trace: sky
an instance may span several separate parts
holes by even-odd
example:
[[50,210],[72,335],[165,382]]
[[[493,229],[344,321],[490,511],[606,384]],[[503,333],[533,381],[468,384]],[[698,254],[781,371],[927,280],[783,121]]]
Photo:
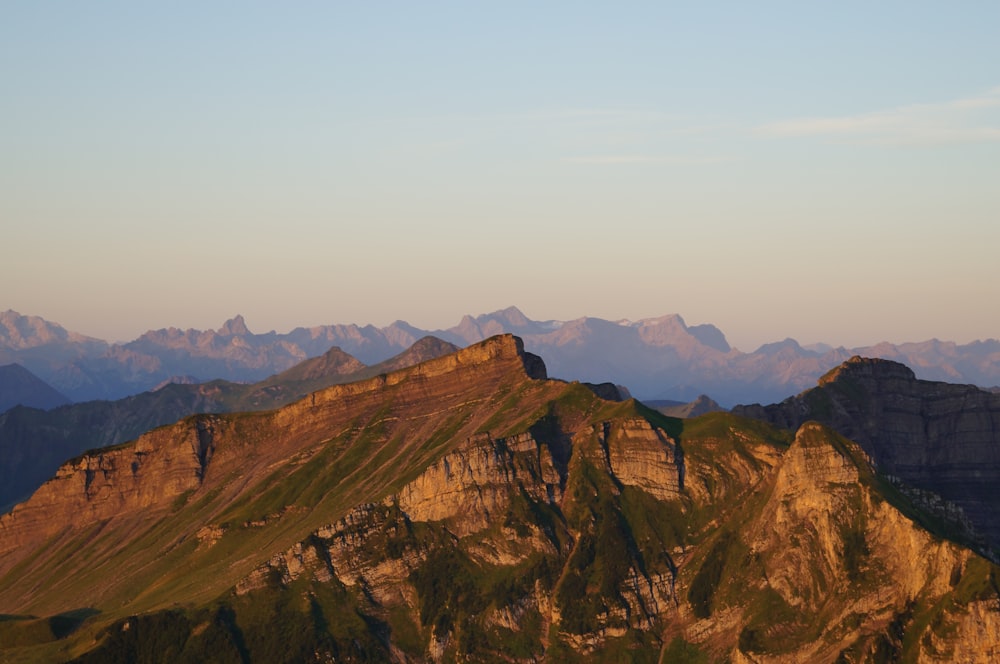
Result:
[[743,351],[784,338],[849,346],[939,338],[961,343],[1000,336],[1000,2],[689,3],[195,2],[0,3],[0,307],[46,318],[72,330],[110,340],[126,340],[160,327],[212,329],[239,312],[254,332],[336,323],[387,325],[398,318],[427,329],[451,327],[463,317],[515,305],[532,319],[638,319],[679,312],[689,324],[713,323]]

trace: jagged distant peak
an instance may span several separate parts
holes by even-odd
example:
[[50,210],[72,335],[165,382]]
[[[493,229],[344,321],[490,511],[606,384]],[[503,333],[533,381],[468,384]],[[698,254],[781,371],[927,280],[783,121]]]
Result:
[[246,336],[251,334],[245,323],[244,317],[238,314],[225,322],[218,330],[218,334],[225,336]]
[[0,347],[4,346],[18,350],[42,346],[47,344],[68,342],[75,343],[104,343],[99,340],[77,333],[66,330],[63,326],[35,315],[23,315],[13,309],[9,309],[0,313]]
[[10,309],[0,314],[0,329],[4,329],[10,333],[30,331],[38,331],[42,329],[46,329],[54,331],[63,331],[64,329],[58,324],[47,321],[41,317],[28,315],[23,315],[16,311]]
[[677,313],[671,313],[656,317],[644,318],[634,322],[632,325],[637,326],[649,326],[676,325],[683,329],[687,330],[687,325],[682,316]]
[[512,306],[504,309],[475,316],[468,314],[464,315],[459,323],[448,330],[441,331],[447,336],[454,336],[468,343],[502,333],[512,333],[530,335],[544,332],[553,329],[546,323],[541,323],[528,318],[516,307]]
[[800,344],[802,348],[808,351],[820,354],[821,355],[839,350],[846,350],[842,347],[836,348],[829,344],[821,342],[812,343],[804,345]]
[[642,319],[629,325],[637,330],[645,342],[657,345],[671,345],[677,343],[688,343],[693,340],[702,345],[727,354],[731,349],[723,333],[713,325],[708,324],[688,326],[681,315],[675,313],[653,318]]
[[781,341],[767,343],[760,346],[755,352],[756,354],[773,355],[787,349],[798,352],[808,352],[793,338],[788,337]]
[[499,310],[487,315],[489,317],[499,317],[504,319],[511,324],[522,326],[534,322],[529,319],[515,306],[510,306],[504,309]]
[[478,326],[493,321],[501,321],[509,325],[518,326],[526,325],[533,323],[520,310],[513,306],[474,316],[470,314],[464,315],[461,320],[460,325],[471,325]]
[[414,334],[424,334],[424,332],[418,328],[406,321],[401,319],[397,319],[386,328],[387,330],[395,329],[402,330]]
[[470,314],[463,315],[458,327],[474,327],[479,328],[490,323],[501,323],[505,329],[514,330],[520,330],[526,328],[534,328],[539,326],[539,322],[528,318],[517,306],[511,306],[495,311],[474,316]]
[[700,324],[688,328],[689,333],[705,345],[727,353],[732,350],[730,345],[723,332],[718,328],[711,324]]

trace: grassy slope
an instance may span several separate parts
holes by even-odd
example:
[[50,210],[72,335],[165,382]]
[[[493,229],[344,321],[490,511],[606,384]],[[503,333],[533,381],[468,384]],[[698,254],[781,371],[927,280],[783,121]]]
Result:
[[[88,595],[110,569],[129,575],[130,583],[109,588],[92,607],[99,612],[66,640],[44,643],[74,616],[39,619],[11,618],[0,623],[3,642],[26,644],[10,652],[15,661],[47,661],[85,652],[98,638],[105,648],[100,657],[123,652],[140,659],[150,643],[107,627],[131,614],[146,614],[145,633],[174,634],[172,658],[195,661],[210,651],[221,661],[289,661],[320,648],[348,661],[385,661],[385,639],[419,657],[435,630],[453,630],[447,656],[531,658],[545,652],[552,661],[577,661],[576,639],[609,627],[622,631],[605,639],[601,655],[609,659],[707,661],[735,645],[748,652],[775,653],[818,638],[821,625],[805,620],[774,591],[746,592],[759,585],[765,568],[739,534],[753,530],[774,488],[773,471],[792,437],[763,424],[720,413],[683,421],[668,418],[635,402],[605,403],[580,385],[521,381],[501,384],[489,398],[426,422],[391,423],[391,401],[296,460],[278,468],[255,489],[232,501],[233,477],[186,497],[125,548],[116,548],[111,536],[84,532],[50,556],[52,592]],[[398,607],[379,610],[339,584],[300,580],[287,587],[276,585],[237,599],[227,591],[269,552],[284,550],[356,505],[388,496],[471,435],[486,430],[497,438],[527,431],[557,433],[585,429],[588,424],[644,417],[683,445],[689,485],[677,501],[665,503],[638,489],[620,486],[581,452],[596,440],[577,441],[581,451],[571,460],[564,503],[558,508],[526,499],[516,500],[495,527],[456,545],[438,524],[399,528],[378,543],[382,551],[428,550],[426,562],[409,578],[417,598],[417,616]],[[708,617],[735,606],[744,617],[742,626],[715,645],[687,643],[680,628],[685,619],[642,630],[608,617],[623,606],[619,589],[635,568],[646,574],[677,574],[680,616]],[[919,602],[882,632],[872,627],[856,649],[897,647],[902,654],[914,652],[914,636],[893,640],[892,630],[917,635],[930,624],[947,625],[947,617],[970,601],[995,593],[995,568],[975,557],[944,600]],[[473,552],[492,538],[509,536],[509,529],[526,535],[541,528],[551,535],[553,551],[533,555],[514,566],[485,565]],[[523,604],[538,586],[551,595],[564,616],[559,629],[545,624],[542,614],[528,608],[516,633],[480,618],[501,607]],[[861,469],[861,489],[886,498],[908,515],[920,513],[868,470],[855,445],[830,433],[816,444],[831,445]],[[178,539],[204,522],[229,526],[216,546],[199,548],[194,538]],[[83,544],[93,572],[63,575],[59,561],[69,563]],[[282,513],[263,528],[244,528],[243,522]],[[162,650],[150,650],[152,661],[164,661]]]
[[366,367],[349,355],[335,348],[323,356],[307,360],[286,371],[254,384],[242,384],[219,380],[193,385],[171,383],[159,389],[112,401],[95,401],[72,404],[49,410],[19,407],[0,415],[0,450],[4,461],[0,468],[0,510],[10,508],[16,501],[24,499],[64,461],[83,452],[128,441],[153,428],[171,423],[191,414],[238,412],[275,409],[329,386],[357,381],[415,364],[457,350],[451,344],[429,337],[419,341],[410,349],[377,365]]
[[[408,421],[392,421],[394,394],[407,389],[405,382],[388,388],[383,402],[374,411],[358,414],[351,427],[275,468],[259,486],[245,488],[238,473],[216,479],[165,509],[151,511],[123,527],[134,529],[135,536],[122,546],[120,530],[102,533],[100,525],[61,539],[41,557],[29,560],[0,582],[0,592],[16,587],[24,578],[42,578],[41,586],[32,588],[32,601],[25,606],[25,613],[47,615],[67,597],[77,597],[98,615],[91,619],[92,629],[125,616],[172,606],[199,606],[224,593],[272,552],[284,550],[319,527],[335,521],[356,505],[384,497],[420,473],[425,467],[492,421],[494,426],[511,427],[512,419],[567,388],[566,384],[512,379],[499,387],[497,396],[456,406],[448,413],[432,419],[415,415]],[[267,413],[231,418],[244,432],[234,436],[252,442]],[[199,547],[195,532],[206,523],[228,528],[214,547]],[[267,527],[245,527],[243,522],[270,517]],[[268,445],[262,438],[253,444]]]

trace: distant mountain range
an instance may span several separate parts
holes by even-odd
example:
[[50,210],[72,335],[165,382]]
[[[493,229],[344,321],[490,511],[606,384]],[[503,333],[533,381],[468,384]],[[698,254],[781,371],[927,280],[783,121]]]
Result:
[[534,321],[514,307],[464,319],[447,330],[422,330],[400,320],[386,327],[347,325],[300,327],[286,333],[252,333],[239,315],[216,330],[199,331],[172,328],[149,331],[130,343],[114,344],[70,332],[55,323],[9,311],[0,314],[0,363],[19,363],[72,400],[114,399],[145,391],[179,376],[190,382],[218,379],[240,382],[256,382],[336,346],[365,364],[374,364],[400,352],[428,334],[462,347],[502,332],[520,335],[529,351],[545,357],[551,375],[568,380],[625,385],[636,398],[688,402],[705,393],[726,407],[741,403],[777,401],[812,386],[824,372],[856,355],[894,360],[912,366],[918,378],[991,387],[1000,384],[1000,341],[993,339],[962,345],[941,340],[851,348],[818,345],[807,348],[792,339],[764,345],[750,353],[731,348],[722,331],[712,325],[688,326],[678,314],[635,321],[611,321],[590,317],[567,321]]

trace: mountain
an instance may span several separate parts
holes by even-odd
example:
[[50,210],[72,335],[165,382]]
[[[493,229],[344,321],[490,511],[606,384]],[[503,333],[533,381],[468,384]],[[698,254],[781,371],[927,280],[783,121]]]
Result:
[[11,309],[0,313],[0,358],[5,358],[12,353],[35,351],[48,357],[61,360],[99,353],[107,348],[106,342],[68,331],[62,327],[36,316],[23,316]]
[[904,484],[905,490],[932,512],[977,536],[980,544],[990,549],[993,556],[1000,560],[1000,519],[996,488],[1000,482],[1000,394],[970,386],[917,379],[911,368],[897,362],[856,356],[825,374],[816,387],[772,406],[738,406],[732,412],[764,420],[791,430],[810,420],[822,422],[858,443],[882,473]]
[[523,337],[530,335],[543,334],[562,325],[554,321],[540,322],[532,321],[514,306],[506,309],[474,317],[465,315],[458,325],[445,331],[437,331],[445,338],[451,337],[465,345],[477,342],[494,335],[506,333],[513,334]]
[[463,344],[479,340],[477,334],[513,333],[522,337],[527,349],[545,358],[550,373],[561,378],[599,383],[607,381],[626,386],[633,395],[644,400],[670,399],[687,403],[706,393],[724,406],[740,403],[777,401],[810,387],[827,371],[857,354],[901,361],[913,367],[920,378],[989,386],[1000,383],[1000,340],[985,340],[963,345],[935,340],[920,343],[888,344],[851,349],[818,345],[806,349],[793,339],[764,345],[750,353],[731,348],[722,332],[713,325],[688,326],[682,317],[676,314],[636,321],[607,321],[596,318],[583,318],[570,321],[531,321],[514,307],[474,318],[466,317],[458,327],[434,332],[437,336]]
[[76,362],[100,357],[110,347],[106,342],[69,331],[62,327],[36,316],[23,316],[12,310],[0,312],[0,364],[19,364],[61,393],[71,398],[76,398],[70,389],[73,383],[62,378],[65,373],[73,373],[70,367]]
[[298,328],[285,336],[275,333],[253,334],[238,314],[214,331],[170,328],[150,331],[129,343],[111,344],[67,331],[62,327],[39,318],[8,311],[0,315],[0,361],[20,363],[73,400],[116,399],[150,390],[177,376],[200,377],[199,382],[209,379],[222,379],[234,382],[256,382],[292,367],[306,359],[321,355],[333,346],[340,346],[367,364],[378,363],[403,351],[426,334],[400,323],[381,331],[371,326],[328,326],[321,328]]
[[[519,335],[530,351],[545,357],[552,375],[569,380],[624,385],[637,399],[690,401],[705,393],[726,407],[739,403],[772,403],[811,387],[824,372],[855,355],[889,358],[913,366],[919,378],[989,386],[1000,384],[1000,340],[986,340],[963,345],[936,340],[850,349],[815,344],[807,348],[792,339],[766,344],[749,353],[731,347],[722,331],[709,324],[689,325],[677,314],[634,321],[610,321],[590,317],[567,321],[532,321],[514,306],[488,314],[466,316],[452,329],[426,331],[399,320],[387,327],[331,325],[295,329],[288,333],[252,333],[242,316],[235,316],[214,331],[169,328],[149,332],[128,343],[110,345],[76,336],[44,321],[7,312],[8,324],[23,330],[17,343],[0,341],[0,361],[18,362],[73,400],[113,399],[148,390],[175,376],[199,376],[202,380],[218,378],[238,382],[258,382],[336,346],[365,364],[372,365],[400,353],[428,333],[461,347],[504,332]],[[58,329],[72,344],[43,343],[43,336],[32,337],[32,327]]]
[[669,419],[635,401],[606,402],[582,384],[547,379],[545,365],[515,337],[500,336],[410,368],[319,391],[277,410],[235,415],[197,415],[147,433],[134,442],[84,455],[67,463],[25,503],[0,518],[0,646],[8,660],[103,662],[498,661],[785,662],[986,661],[1000,649],[997,567],[967,548],[942,538],[933,519],[871,467],[860,446],[814,421],[792,432],[722,412],[687,420]]
[[144,432],[193,414],[272,409],[292,402],[312,392],[335,384],[357,380],[389,372],[455,351],[456,347],[438,339],[426,336],[402,353],[370,368],[337,347],[259,383],[247,385],[218,380],[202,384],[168,383],[155,390],[118,400],[83,402],[45,411],[33,408],[19,407],[0,414],[0,508],[6,508],[29,495],[67,459],[89,450],[118,444],[136,437]]
[[14,406],[19,405],[43,409],[51,408],[70,402],[67,398],[26,369],[18,364],[0,365],[0,414]]
[[709,397],[705,395],[702,395],[693,401],[686,403],[671,401],[645,401],[644,404],[667,416],[685,419],[699,416],[707,413],[725,411],[722,407]]

